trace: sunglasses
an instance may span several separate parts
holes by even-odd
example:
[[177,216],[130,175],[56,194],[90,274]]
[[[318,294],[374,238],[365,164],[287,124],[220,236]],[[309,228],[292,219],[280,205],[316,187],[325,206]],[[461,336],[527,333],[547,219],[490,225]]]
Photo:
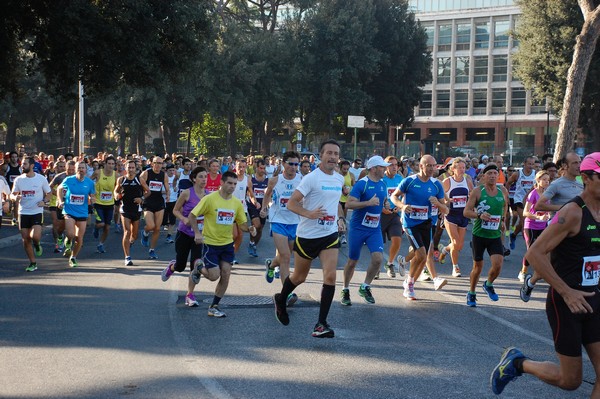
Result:
[[288,165],[293,166],[299,166],[299,163],[295,162],[286,162]]

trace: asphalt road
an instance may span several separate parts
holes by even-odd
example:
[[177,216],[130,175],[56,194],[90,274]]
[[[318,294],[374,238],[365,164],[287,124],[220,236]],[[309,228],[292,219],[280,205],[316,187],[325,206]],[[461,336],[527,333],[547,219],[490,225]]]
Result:
[[[525,243],[520,239],[514,252],[506,260],[501,276],[495,285],[501,300],[492,303],[478,287],[478,308],[467,308],[465,301],[469,277],[452,278],[450,262],[437,267],[450,281],[441,291],[434,291],[432,283],[416,283],[417,302],[403,299],[401,278],[389,279],[383,272],[372,288],[377,304],[365,304],[356,293],[370,258],[365,247],[351,289],[353,305],[345,308],[339,304],[340,283],[348,248],[341,249],[336,296],[328,319],[336,334],[335,339],[315,339],[310,334],[318,315],[321,277],[317,261],[305,284],[296,289],[301,301],[290,311],[291,325],[283,326],[275,321],[270,296],[281,288],[279,280],[269,285],[264,278],[264,259],[274,253],[273,243],[266,236],[259,245],[259,258],[249,258],[244,245],[237,256],[242,263],[234,268],[229,289],[221,307],[229,316],[220,320],[208,317],[206,312],[216,285],[203,279],[197,291],[201,306],[189,309],[182,304],[188,275],[174,275],[166,284],[160,280],[160,272],[174,255],[174,245],[164,243],[164,232],[157,249],[160,260],[147,260],[147,250],[137,242],[133,249],[134,267],[124,267],[119,235],[111,231],[105,255],[95,253],[95,242],[89,228],[77,269],[68,268],[66,259],[52,252],[51,236],[46,228],[43,240],[44,254],[38,263],[39,271],[25,274],[26,258],[20,244],[12,242],[0,252],[0,398],[94,397],[183,398],[490,398],[489,376],[505,346],[518,345],[531,359],[556,360],[544,309],[546,285],[540,284],[527,305],[519,299],[517,275]],[[502,398],[589,398],[595,378],[588,358],[584,362],[584,384],[575,392],[562,392],[525,375],[507,386]],[[459,261],[465,277],[471,270],[470,251],[467,244]],[[407,243],[403,240],[401,253],[406,253]]]

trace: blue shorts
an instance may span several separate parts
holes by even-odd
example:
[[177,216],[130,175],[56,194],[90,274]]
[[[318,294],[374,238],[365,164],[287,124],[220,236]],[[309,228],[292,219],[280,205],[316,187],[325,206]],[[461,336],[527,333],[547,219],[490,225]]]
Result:
[[383,252],[383,236],[379,227],[372,229],[370,228],[366,229],[351,227],[348,234],[348,249],[349,247],[348,255],[349,259],[356,260],[360,259],[360,254],[363,244],[366,244],[371,253],[378,252]]
[[296,237],[297,224],[271,223],[271,237],[273,233],[275,233],[287,237],[288,241],[294,241]]
[[233,243],[219,246],[204,244],[204,254],[203,258],[205,266],[208,269],[215,267],[219,267],[221,261],[223,261],[232,264],[234,259],[234,248]]
[[98,216],[100,219],[100,221],[96,221],[96,223],[103,223],[107,225],[110,225],[112,221],[114,213],[114,205],[110,205],[94,204],[94,207]]
[[446,221],[450,223],[454,224],[458,227],[465,228],[468,226],[469,222],[470,219],[465,217],[461,215],[454,215],[450,212],[449,214],[445,216]]

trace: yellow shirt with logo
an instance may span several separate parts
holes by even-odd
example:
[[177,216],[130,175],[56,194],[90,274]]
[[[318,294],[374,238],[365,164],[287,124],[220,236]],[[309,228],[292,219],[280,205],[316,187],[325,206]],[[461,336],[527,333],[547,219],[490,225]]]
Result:
[[[349,188],[348,191],[349,193],[352,186],[352,179],[351,174],[349,171],[346,175],[342,175],[344,179],[344,186],[346,186]],[[343,203],[347,202],[348,196],[349,195],[344,195],[342,194],[339,201]]]
[[229,244],[233,242],[233,231],[232,227],[234,223],[240,224],[248,222],[242,204],[239,199],[232,196],[230,199],[223,199],[218,191],[207,195],[201,199],[200,203],[190,212],[195,218],[200,215],[204,215],[204,224],[203,231],[204,243],[215,246],[221,246]]
[[114,205],[114,191],[116,180],[116,174],[113,170],[112,176],[105,175],[103,170],[100,170],[98,181],[96,183],[96,203],[102,205],[108,205],[106,206]]

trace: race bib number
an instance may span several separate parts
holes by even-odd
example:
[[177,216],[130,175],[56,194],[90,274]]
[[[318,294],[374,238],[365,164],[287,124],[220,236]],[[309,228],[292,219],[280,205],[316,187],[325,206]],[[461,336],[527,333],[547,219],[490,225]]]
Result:
[[265,190],[264,188],[254,188],[253,191],[254,191],[254,195],[256,199],[262,199],[264,198]]
[[150,181],[149,183],[149,187],[150,191],[158,192],[162,191],[163,184],[162,182],[154,181]]
[[410,216],[411,219],[421,220],[425,220],[429,219],[428,213],[429,209],[428,206],[421,206],[411,205],[412,210],[409,216]]
[[11,183],[14,183],[15,179],[19,176],[17,175],[10,175],[10,179],[9,179]]
[[319,225],[326,229],[330,228],[334,225],[335,221],[335,216],[331,215],[328,215],[318,219],[317,220],[318,225]]
[[502,215],[491,215],[489,220],[487,221],[482,220],[481,226],[483,229],[490,230],[498,230],[500,226],[501,216]]
[[202,216],[198,216],[196,220],[197,222],[198,229],[199,231],[203,231],[204,221],[204,215],[200,215]]
[[21,192],[22,198],[33,198],[35,195],[35,191],[33,190],[25,190]]
[[600,276],[600,256],[589,256],[583,258],[582,275],[582,286],[596,286],[599,284]]
[[432,205],[431,214],[433,216],[437,216],[439,212],[439,210],[437,206],[436,205]]
[[395,192],[396,188],[387,188],[388,199],[389,198],[391,198],[393,193]]
[[371,228],[376,228],[379,226],[380,216],[381,215],[377,214],[367,212],[364,217],[362,222],[362,226],[368,227]]
[[467,200],[467,196],[456,196],[452,198],[452,202],[453,208],[465,208],[466,206]]
[[100,193],[100,200],[103,201],[108,201],[112,200],[113,196],[113,193],[111,192],[106,192],[104,191]]
[[71,194],[69,198],[72,205],[83,205],[85,202],[85,195],[81,195]]
[[522,180],[522,186],[526,192],[530,190],[533,186],[535,182],[532,180]]
[[289,200],[289,198],[285,197],[281,197],[279,201],[280,208],[287,209],[287,204]]
[[234,222],[235,213],[234,210],[226,209],[217,209],[217,215],[216,222],[217,224],[226,225],[232,225]]

